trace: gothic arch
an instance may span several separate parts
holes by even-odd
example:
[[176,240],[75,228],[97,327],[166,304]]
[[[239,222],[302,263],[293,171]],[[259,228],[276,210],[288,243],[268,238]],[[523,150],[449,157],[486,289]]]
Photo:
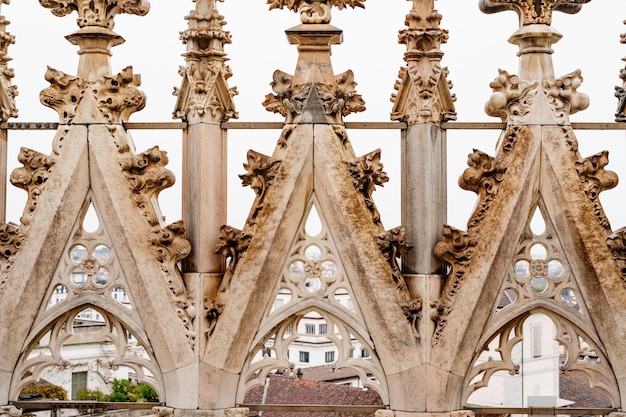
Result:
[[[462,405],[467,406],[468,399],[473,392],[488,385],[491,378],[497,371],[505,371],[512,375],[519,374],[520,364],[515,362],[512,357],[512,350],[524,340],[523,325],[531,315],[540,314],[546,315],[555,326],[555,339],[564,349],[564,360],[559,362],[559,372],[583,372],[588,376],[591,388],[597,388],[605,392],[611,400],[613,407],[617,408],[621,407],[620,392],[616,376],[613,372],[611,363],[601,342],[595,333],[588,333],[571,320],[545,305],[530,306],[513,318],[509,315],[509,320],[495,331],[485,333],[479,341],[473,360],[464,377],[462,397]],[[480,358],[487,351],[494,352],[499,358],[491,356],[486,360]],[[598,357],[597,361],[589,361],[587,355]]]
[[[287,370],[294,371],[294,364],[289,359],[287,352],[288,346],[299,338],[298,325],[301,319],[313,312],[317,313],[323,318],[329,329],[328,339],[333,342],[338,351],[337,359],[328,365],[334,372],[342,369],[349,368],[357,372],[363,386],[373,389],[380,395],[384,405],[389,405],[389,393],[385,374],[373,344],[368,339],[368,332],[358,331],[345,321],[345,315],[338,311],[342,318],[319,306],[317,302],[303,302],[296,313],[286,312],[276,316],[261,329],[255,338],[242,370],[237,391],[237,403],[242,404],[247,392],[255,386],[262,385],[268,373],[277,370]],[[357,348],[352,344],[356,342],[359,348],[368,350],[370,356],[367,361],[359,357],[353,359],[352,352]],[[274,352],[274,356],[267,354],[268,349]]]
[[[49,315],[44,322],[38,324],[32,331],[25,343],[14,371],[11,386],[10,397],[16,400],[24,387],[30,383],[39,380],[42,372],[49,368],[56,367],[60,373],[72,365],[72,361],[65,358],[62,350],[65,343],[71,340],[75,336],[79,337],[75,331],[75,325],[78,314],[87,309],[94,309],[101,315],[104,321],[99,333],[102,343],[108,342],[114,346],[114,355],[108,363],[101,362],[97,359],[98,364],[111,370],[116,370],[121,366],[130,368],[137,374],[139,382],[146,383],[156,391],[160,400],[165,401],[166,393],[162,374],[146,335],[132,318],[128,317],[121,319],[101,306],[104,303],[77,301],[74,306],[68,305],[53,314]],[[132,336],[137,340],[136,346],[131,348],[128,342]],[[39,350],[39,354],[34,353]]]

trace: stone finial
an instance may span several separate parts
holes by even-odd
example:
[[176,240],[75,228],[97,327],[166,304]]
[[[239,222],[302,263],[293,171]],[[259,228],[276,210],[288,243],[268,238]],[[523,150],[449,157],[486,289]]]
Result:
[[300,12],[302,24],[289,29],[285,32],[291,45],[298,45],[298,60],[295,74],[292,76],[281,71],[275,71],[272,87],[275,94],[267,95],[263,105],[269,111],[282,114],[287,124],[343,124],[343,117],[355,112],[365,111],[365,104],[360,95],[356,93],[354,76],[351,70],[338,75],[334,74],[330,58],[332,45],[342,44],[342,30],[330,25],[330,8],[334,6],[340,9],[347,7],[364,7],[363,0],[268,0],[271,9],[284,8]]
[[[10,23],[5,17],[0,15],[0,122],[7,122],[10,118],[18,116],[18,111],[15,104],[15,98],[18,94],[17,87],[12,85],[11,80],[14,76],[14,70],[7,65],[11,59],[8,55],[8,46],[15,43],[15,37],[5,30]],[[0,0],[0,6],[3,4],[10,4],[10,0]]]
[[53,14],[60,17],[70,14],[75,10],[78,14],[77,23],[79,30],[66,37],[71,43],[79,47],[79,56],[78,77],[88,81],[94,81],[105,75],[111,75],[110,52],[111,47],[118,45],[124,42],[123,38],[112,31],[114,24],[114,19],[116,15],[124,13],[142,16],[148,13],[151,4],[146,0],[39,0],[40,4],[44,7],[50,9]]
[[494,13],[507,10],[513,10],[519,15],[520,21],[520,26],[524,26],[532,24],[543,24],[550,25],[552,20],[552,11],[560,11],[565,13],[574,14],[580,11],[583,5],[591,0],[481,0],[480,5],[480,9],[486,13]]
[[180,39],[187,47],[187,52],[183,54],[187,63],[186,67],[181,67],[179,72],[183,79],[180,89],[175,88],[174,93],[178,98],[174,114],[175,118],[198,120],[217,123],[238,117],[232,99],[238,93],[236,88],[229,88],[227,81],[232,75],[231,68],[224,63],[228,60],[224,51],[224,45],[232,43],[230,33],[222,29],[226,22],[218,12],[215,5],[216,0],[195,0],[196,6],[185,19],[190,23],[188,29],[181,33]]
[[439,47],[448,40],[448,31],[439,27],[442,17],[434,8],[434,0],[427,1],[413,0],[413,8],[406,17],[405,23],[407,27],[399,32],[399,43],[404,44],[408,47],[403,57],[409,66],[400,70],[399,79],[394,87],[397,91],[391,99],[394,104],[390,119],[404,121],[410,124],[427,123],[437,124],[445,121],[457,119],[453,102],[457,99],[450,92],[452,85],[446,79],[448,71],[439,64],[444,54]]
[[138,15],[142,16],[148,13],[151,4],[146,0],[61,0],[39,0],[40,4],[44,7],[50,9],[53,14],[60,17],[67,15],[75,11],[78,13],[77,23],[80,28],[84,28],[92,26],[104,28],[112,30],[114,26],[114,17],[119,14],[125,13]]
[[270,6],[270,10],[277,8],[283,9],[285,7],[300,14],[302,23],[309,24],[321,24],[330,23],[331,19],[331,15],[330,10],[332,6],[342,9],[348,6],[353,8],[358,7],[364,8],[364,0],[266,0]]

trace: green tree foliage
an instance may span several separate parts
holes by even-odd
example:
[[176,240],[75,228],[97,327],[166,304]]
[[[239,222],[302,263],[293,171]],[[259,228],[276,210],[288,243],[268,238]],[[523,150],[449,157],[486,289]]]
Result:
[[41,397],[42,400],[51,399],[66,400],[68,399],[68,395],[66,390],[59,386],[51,384],[36,384],[25,388],[22,390],[22,394],[26,394]]
[[76,399],[82,401],[107,401],[108,396],[98,389],[93,390],[84,388],[77,392]]
[[123,380],[115,379],[112,383],[112,392],[108,397],[108,401],[113,402],[158,402],[158,397],[155,391],[147,384],[133,384],[128,380]]

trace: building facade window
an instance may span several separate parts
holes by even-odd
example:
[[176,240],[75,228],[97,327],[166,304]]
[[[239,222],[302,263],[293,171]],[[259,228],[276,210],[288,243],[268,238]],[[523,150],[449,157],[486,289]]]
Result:
[[325,352],[325,362],[327,363],[334,362],[335,358],[335,352],[333,351],[327,351],[329,352]]
[[87,389],[87,380],[88,372],[73,372],[71,375],[71,400],[78,400],[77,395],[80,390]]
[[368,351],[366,349],[362,349],[361,352],[361,357],[366,358],[370,356]]
[[309,335],[314,334],[315,334],[315,325],[313,324],[305,324],[305,333]]
[[308,363],[309,361],[309,352],[307,351],[299,351],[299,356],[300,362],[304,363]]
[[328,332],[328,325],[325,323],[321,324],[319,324],[319,334],[322,335],[326,335]]

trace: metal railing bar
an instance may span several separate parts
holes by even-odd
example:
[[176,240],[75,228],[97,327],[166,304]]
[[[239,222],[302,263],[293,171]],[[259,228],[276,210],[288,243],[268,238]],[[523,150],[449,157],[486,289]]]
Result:
[[[443,122],[440,127],[447,130],[502,130],[507,126],[501,122]],[[182,130],[188,127],[187,122],[134,122],[123,124],[127,130]],[[278,130],[283,128],[284,122],[224,122],[220,124],[223,129],[240,130]],[[0,124],[0,130],[56,130],[60,124],[55,122],[6,122]],[[407,129],[407,124],[403,122],[345,122],[346,129],[383,130]],[[574,130],[626,130],[626,123],[600,122],[576,122],[571,124]]]
[[387,408],[383,405],[301,405],[287,404],[283,405],[273,404],[242,404],[241,407],[247,408],[251,411],[267,411],[282,412],[286,411],[299,412],[341,412],[364,413],[373,413],[378,410]]
[[35,400],[31,401],[14,401],[9,404],[21,409],[25,412],[32,411],[38,411],[62,409],[146,409],[151,409],[152,407],[165,405],[163,403],[153,402],[110,402],[88,401],[75,401],[53,400]]

